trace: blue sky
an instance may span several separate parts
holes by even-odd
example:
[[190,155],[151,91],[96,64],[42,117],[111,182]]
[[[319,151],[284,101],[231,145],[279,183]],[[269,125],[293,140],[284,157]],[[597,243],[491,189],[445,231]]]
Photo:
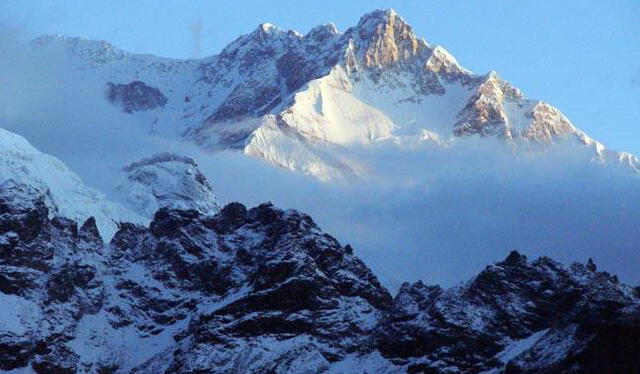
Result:
[[18,28],[24,40],[43,34],[59,34],[107,40],[126,50],[175,57],[204,56],[214,54],[240,34],[253,30],[259,23],[270,22],[286,29],[295,29],[303,33],[315,25],[333,22],[342,30],[355,23],[362,14],[376,8],[395,8],[429,43],[443,45],[466,67],[478,73],[494,70],[518,87],[529,97],[545,100],[560,108],[577,126],[612,148],[640,154],[640,0],[602,1],[563,1],[559,0],[517,1],[425,1],[371,1],[355,0],[293,1],[289,0],[251,1],[195,1],[141,0],[137,1],[3,0],[0,5],[0,20],[5,27]]

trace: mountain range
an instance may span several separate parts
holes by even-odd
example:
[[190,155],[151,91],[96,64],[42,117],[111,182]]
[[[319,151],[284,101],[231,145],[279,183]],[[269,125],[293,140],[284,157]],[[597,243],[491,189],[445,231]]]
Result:
[[460,138],[476,136],[501,139],[519,153],[534,154],[556,145],[583,148],[585,159],[605,164],[623,164],[637,172],[640,168],[640,160],[629,153],[612,151],[577,128],[556,108],[545,102],[526,98],[521,91],[499,77],[497,73],[476,74],[464,68],[442,46],[433,46],[417,36],[411,27],[394,10],[380,10],[364,15],[355,26],[340,33],[333,24],[315,27],[304,35],[266,23],[229,44],[218,55],[196,60],[180,60],[128,53],[106,42],[55,36],[40,37],[31,43],[32,48],[52,51],[67,57],[73,73],[99,82],[105,90],[105,99],[137,119],[149,131],[166,138],[191,141],[210,151],[234,149],[284,168],[310,175],[325,181],[340,179],[352,180],[369,172],[375,165],[367,165],[354,149],[364,148],[371,153],[383,146],[413,149],[427,146],[450,147]]
[[[640,373],[640,288],[597,266],[570,237],[585,236],[601,257],[613,257],[633,269],[636,258],[604,247],[622,242],[634,247],[634,195],[619,192],[636,191],[640,160],[632,154],[610,150],[573,125],[557,108],[531,99],[493,72],[478,75],[462,67],[446,50],[417,37],[410,26],[393,10],[377,10],[363,16],[356,25],[341,33],[333,24],[315,27],[304,35],[266,23],[229,44],[219,54],[202,59],[181,60],[129,53],[105,42],[58,36],[43,36],[22,47],[28,54],[62,62],[63,77],[45,78],[71,86],[55,85],[63,100],[43,95],[65,114],[19,119],[0,95],[0,125],[20,133],[0,129],[0,372],[13,374],[292,373],[443,373],[503,374]],[[450,272],[456,251],[447,247],[438,252],[428,250],[444,236],[459,236],[463,245],[484,248],[467,233],[493,238],[496,225],[500,236],[519,238],[533,246],[544,244],[548,226],[558,226],[563,242],[580,261],[561,263],[545,255],[534,259],[512,248],[496,248],[503,259],[479,269],[467,266],[453,285],[439,285],[417,279],[401,261],[421,268],[443,266]],[[218,190],[234,190],[246,200],[255,191],[273,191],[271,184],[316,206],[345,205],[319,211],[343,236],[371,243],[382,239],[388,262],[378,261],[361,245],[348,244],[325,232],[311,215],[265,202],[249,209],[241,202],[221,203]],[[604,206],[611,216],[596,216],[596,226],[610,228],[618,237],[593,239],[575,227],[592,219],[572,212],[573,197],[579,206]],[[412,232],[426,257],[415,256],[398,237]],[[346,222],[328,213],[353,209],[365,199],[369,205]],[[230,187],[218,183],[224,173],[251,165]],[[574,181],[541,193],[558,174]],[[381,195],[382,188],[367,190],[370,184],[394,182],[390,194]],[[21,135],[42,134],[36,139],[49,153],[42,152]],[[525,212],[515,201],[519,192],[532,201]],[[493,223],[489,211],[517,212]],[[393,285],[380,269],[395,272],[402,285]],[[487,163],[504,175],[474,170]],[[102,183],[82,182],[86,175],[100,176]],[[538,159],[558,167],[535,169]],[[459,216],[459,208],[470,202],[469,215]],[[277,170],[276,178],[262,178],[264,170]],[[87,165],[77,175],[68,165]],[[432,228],[447,227],[454,235],[443,234]],[[20,106],[33,104],[16,93]],[[609,193],[621,198],[609,204]],[[96,117],[95,127],[83,122]]]

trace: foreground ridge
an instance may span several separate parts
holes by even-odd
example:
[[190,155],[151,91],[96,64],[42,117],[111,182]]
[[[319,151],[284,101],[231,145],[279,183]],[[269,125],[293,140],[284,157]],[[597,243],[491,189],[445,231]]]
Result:
[[194,210],[159,209],[148,227],[124,222],[109,244],[103,243],[93,218],[81,225],[62,217],[50,218],[43,192],[25,185],[13,184],[0,189],[0,305],[0,371],[19,369],[40,373],[218,373],[311,372],[390,373],[413,372],[436,373],[576,373],[628,373],[640,370],[640,297],[638,290],[620,283],[615,276],[597,270],[593,262],[565,266],[545,257],[532,261],[514,251],[505,260],[489,266],[469,282],[449,289],[417,283],[404,285],[394,299],[348,245],[344,246],[320,229],[308,215],[292,210],[281,210],[268,203],[248,210],[240,203],[230,203],[213,217]]

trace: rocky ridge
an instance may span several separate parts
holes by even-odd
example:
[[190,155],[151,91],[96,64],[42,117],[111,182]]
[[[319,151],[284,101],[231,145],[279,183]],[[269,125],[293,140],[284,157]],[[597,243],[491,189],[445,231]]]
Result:
[[[596,373],[602,370],[620,373],[637,371],[637,361],[630,352],[636,350],[630,342],[621,343],[628,335],[636,333],[639,314],[638,291],[620,283],[616,277],[604,272],[598,272],[593,262],[564,266],[544,256],[532,262],[514,250],[504,261],[489,266],[473,279],[463,285],[444,290],[437,286],[427,286],[421,283],[404,284],[378,330],[378,346],[386,357],[396,357],[396,363],[408,362],[410,371],[418,372],[564,373]],[[603,348],[599,342],[609,338],[614,331],[623,333],[617,349]]]
[[416,283],[404,285],[394,299],[348,245],[344,246],[317,227],[309,216],[292,210],[283,211],[267,203],[248,210],[238,202],[227,205],[216,216],[204,215],[195,210],[159,209],[148,227],[124,222],[109,244],[102,242],[93,218],[80,226],[65,217],[50,217],[43,193],[28,186],[18,184],[0,189],[0,296],[4,310],[0,317],[0,370],[45,373],[262,373],[266,372],[439,373],[560,373],[633,372],[640,369],[637,341],[640,333],[640,296],[638,290],[620,283],[615,276],[597,270],[593,262],[565,266],[544,257],[532,262],[514,251],[503,261],[489,266],[468,283],[448,289]]

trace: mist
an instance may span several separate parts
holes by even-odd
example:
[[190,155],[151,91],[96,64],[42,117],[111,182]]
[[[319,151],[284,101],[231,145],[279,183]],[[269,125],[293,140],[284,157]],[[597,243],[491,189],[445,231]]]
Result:
[[154,135],[147,126],[109,104],[104,98],[103,83],[78,73],[72,76],[68,58],[53,51],[33,51],[20,45],[13,33],[5,32],[0,41],[0,126],[24,136],[42,151],[58,157],[82,177],[85,183],[111,196],[113,177],[123,165],[157,152],[171,151],[193,157],[214,188],[221,203],[240,201],[251,207],[267,200],[283,208],[294,208],[308,213],[327,232],[335,236],[344,244],[352,243],[356,254],[370,266],[385,285],[394,290],[403,282],[421,279],[427,283],[448,286],[467,280],[488,264],[502,259],[514,248],[532,258],[545,255],[567,264],[592,258],[600,268],[619,275],[622,280],[636,285],[640,280],[640,250],[640,176],[622,167],[606,167],[585,161],[584,150],[551,149],[534,157],[514,154],[507,146],[484,139],[461,139],[450,147],[428,147],[418,150],[402,150],[386,146],[365,147],[351,151],[370,168],[370,174],[353,183],[325,183],[275,167],[237,152],[207,153],[189,143],[167,140]]
[[[640,240],[640,195],[638,176],[621,167],[608,167],[586,162],[578,152],[555,151],[532,158],[521,157],[470,140],[459,142],[454,149],[437,149],[414,152],[389,151],[378,155],[375,173],[351,185],[324,184],[269,167],[237,154],[207,161],[200,160],[201,167],[210,178],[223,201],[239,200],[253,205],[261,201],[269,200],[282,207],[293,207],[309,213],[321,227],[345,243],[350,243],[387,286],[396,289],[405,281],[422,280],[447,286],[469,279],[488,264],[503,259],[513,248],[532,258],[547,256],[567,264],[592,258],[600,268],[619,275],[625,281],[636,285],[640,279],[638,244]],[[394,168],[395,174],[384,167]]]

